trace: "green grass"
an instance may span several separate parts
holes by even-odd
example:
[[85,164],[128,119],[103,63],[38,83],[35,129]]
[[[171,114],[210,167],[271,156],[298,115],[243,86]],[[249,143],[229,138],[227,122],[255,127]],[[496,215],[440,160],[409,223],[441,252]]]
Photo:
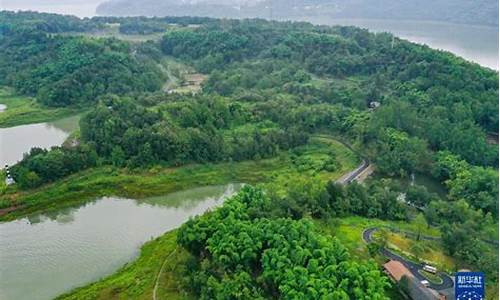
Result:
[[82,110],[67,108],[50,108],[44,107],[39,104],[32,98],[16,95],[11,88],[4,87],[0,87],[0,104],[3,104],[7,106],[6,110],[0,113],[0,128],[10,127],[19,125],[43,122],[56,120],[68,116],[80,113]]
[[104,28],[95,31],[89,32],[80,32],[60,33],[57,35],[68,36],[82,36],[90,38],[94,38],[98,39],[103,38],[114,38],[125,41],[135,43],[142,43],[148,41],[157,41],[161,39],[165,34],[167,30],[165,32],[161,32],[148,34],[124,34],[119,32],[119,24],[107,24]]
[[[323,226],[327,227],[331,234],[335,236],[348,248],[350,253],[362,259],[370,257],[365,243],[362,239],[362,233],[366,228],[373,227],[385,227],[414,232],[416,232],[416,226],[413,222],[393,221],[389,221],[374,219],[370,219],[357,216],[353,216],[334,220],[326,221]],[[451,271],[455,268],[456,263],[450,256],[446,255],[440,243],[433,241],[423,241],[426,245],[427,252],[420,258],[423,260],[438,266],[443,270]],[[411,250],[411,240],[399,234],[390,233],[388,241],[390,249],[396,250],[401,254],[406,254],[406,256],[413,257]],[[439,229],[434,227],[430,227],[425,229],[423,234],[436,237],[440,237]],[[385,258],[375,257],[376,260],[382,263],[385,262]],[[375,237],[378,235],[375,232]]]
[[35,190],[20,191],[13,187],[9,187],[0,197],[0,208],[18,206],[18,209],[0,217],[0,221],[12,220],[35,212],[56,210],[77,204],[103,196],[119,196],[138,199],[150,196],[162,195],[198,186],[224,184],[230,182],[239,182],[253,184],[271,182],[275,182],[284,187],[293,179],[300,177],[308,178],[312,177],[322,181],[333,180],[338,178],[344,173],[357,165],[358,159],[344,145],[325,137],[312,138],[308,145],[297,148],[296,152],[301,156],[307,156],[311,161],[323,158],[326,152],[334,154],[341,167],[331,172],[300,168],[291,162],[291,153],[286,151],[273,158],[254,161],[230,162],[215,164],[194,164],[176,168],[156,167],[146,170],[135,170],[119,169],[109,166],[90,169],[73,175]]
[[[366,244],[362,239],[362,233],[366,228],[375,227],[388,227],[395,228],[400,230],[415,231],[416,226],[413,222],[393,221],[388,221],[376,219],[372,219],[356,216],[350,216],[352,217],[337,218],[333,218],[325,220],[317,220],[315,221],[324,232],[336,237],[341,241],[343,245],[347,247],[350,253],[361,259],[366,259],[370,257]],[[426,229],[424,234],[439,237],[439,229],[432,227]],[[381,257],[374,257],[380,263],[385,262],[385,258]]]
[[[18,201],[35,204],[29,209],[25,209],[9,216],[9,218],[25,214],[29,211],[52,208],[57,209],[83,199],[91,199],[101,195],[120,195],[136,198],[164,194],[196,186],[217,184],[231,182],[262,183],[276,181],[286,182],[288,179],[302,176],[309,177],[309,173],[301,171],[290,161],[292,154],[284,151],[278,157],[270,159],[232,163],[193,165],[176,168],[166,168],[158,167],[143,171],[135,172],[106,167],[88,170],[36,191],[27,193],[14,193],[3,197],[16,196]],[[181,290],[181,278],[190,255],[176,245],[176,232],[172,231],[142,246],[140,255],[135,261],[128,264],[111,276],[72,291],[57,299],[151,299],[157,275],[164,262],[166,263],[160,277],[157,293],[158,299],[193,299],[192,295],[187,294]],[[343,167],[333,172],[317,171],[315,175],[320,180],[336,179],[342,175],[345,170],[356,166],[359,159],[340,143],[323,136],[313,138],[309,144],[294,150],[294,156],[306,156],[313,161],[323,158],[324,153],[330,153],[335,155]]]
[[169,56],[165,56],[159,65],[160,69],[165,73],[167,79],[162,88],[163,91],[168,92],[172,92],[180,94],[187,94],[196,93],[200,91],[202,86],[202,83],[206,80],[208,76],[196,72],[194,68],[185,64],[174,58]]
[[443,281],[440,277],[436,275],[431,273],[424,270],[418,270],[419,273],[423,276],[430,282],[438,285],[443,283]]
[[195,299],[181,290],[181,280],[189,254],[181,248],[177,248],[176,237],[176,231],[170,231],[164,235],[143,245],[139,256],[136,260],[126,265],[112,275],[104,279],[80,288],[74,290],[66,294],[60,296],[56,299],[78,300],[87,299],[100,299],[104,300],[113,299],[152,299],[153,291],[156,279],[161,267],[167,258],[167,262],[159,278],[159,287],[157,291],[157,298],[173,300],[190,299]]
[[[350,254],[359,259],[364,261],[372,259],[380,265],[384,264],[388,259],[379,254],[372,257],[368,251],[367,244],[363,241],[362,236],[363,231],[367,228],[374,227],[390,227],[410,231],[414,231],[416,226],[414,223],[410,222],[384,221],[386,220],[370,219],[357,216],[352,217],[338,218],[332,218],[325,220],[314,220],[316,227],[321,229],[325,234],[336,237],[348,250]],[[392,284],[386,291],[386,296],[390,299],[404,299],[397,286]],[[436,236],[439,234],[438,229],[434,228],[428,228],[424,234]]]
[[[58,297],[59,300],[102,299],[152,299],[152,293],[157,275],[163,263],[167,259],[165,267],[159,280],[158,299],[194,299],[193,295],[186,294],[182,289],[182,277],[189,255],[186,251],[176,247],[176,234],[174,230],[160,237],[143,245],[139,257],[133,262],[126,265],[114,274],[99,281],[77,289],[67,294]],[[358,243],[361,239],[362,228],[353,228],[340,225],[342,229],[333,234],[345,244],[347,239],[352,243]],[[386,290],[386,295],[391,299],[403,299],[396,286],[392,285]],[[315,220],[317,229],[329,234],[333,233],[328,226],[334,226],[333,222],[325,227],[326,221]],[[367,253],[362,259],[368,259]]]
[[[419,258],[419,260],[438,267],[438,269],[443,271],[450,272],[457,268],[457,262],[453,258],[446,254],[441,242],[436,241],[432,241],[422,240],[418,242],[421,243],[425,249],[425,253],[422,254]],[[399,234],[391,233],[388,238],[388,247],[392,249],[402,253],[413,258],[413,260],[417,260],[411,248],[412,244],[416,241]]]
[[[362,233],[366,228],[373,227],[389,227],[401,230],[416,232],[416,226],[413,222],[391,221],[372,219],[356,216],[341,218],[332,218],[324,220],[313,220],[317,225],[326,234],[337,237],[348,250],[350,254],[362,260],[366,260],[371,258],[367,248],[366,244],[362,239]],[[432,265],[437,266],[439,270],[450,273],[463,268],[471,268],[467,264],[447,255],[440,241],[419,241],[425,245],[425,252],[420,255],[420,260]],[[410,247],[414,241],[401,234],[391,233],[388,238],[388,247],[396,253],[410,260],[418,262]],[[436,237],[440,237],[438,228],[431,227],[425,229],[423,234]],[[372,258],[379,264],[383,264],[387,259],[379,254]],[[498,251],[496,248],[492,247],[492,251]],[[377,232],[374,237],[377,238]]]

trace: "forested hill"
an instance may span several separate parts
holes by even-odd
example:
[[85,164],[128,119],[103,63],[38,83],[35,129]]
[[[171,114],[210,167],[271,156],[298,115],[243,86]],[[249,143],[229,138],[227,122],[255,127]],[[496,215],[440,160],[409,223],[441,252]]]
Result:
[[130,16],[144,15],[149,16],[179,16],[190,15],[216,17],[236,17],[249,18],[253,17],[266,18],[292,19],[298,17],[330,16],[336,18],[355,18],[438,21],[469,24],[498,25],[498,1],[492,0],[439,0],[435,1],[427,0],[420,1],[408,0],[399,1],[387,0],[293,0],[268,0],[240,1],[236,0],[228,1],[218,0],[180,1],[146,0],[142,1],[132,0],[109,0],[98,6],[97,13],[101,15]]
[[[185,289],[204,299],[229,299],[243,291],[249,298],[321,298],[324,292],[337,291],[339,299],[383,299],[384,279],[364,260],[359,265],[343,254],[342,247],[323,243],[307,222],[291,222],[280,218],[302,219],[353,216],[411,221],[414,210],[398,199],[401,193],[408,193],[407,201],[423,210],[426,221],[439,227],[447,252],[468,268],[486,272],[489,283],[498,284],[498,249],[492,251],[483,239],[498,220],[498,145],[488,141],[487,134],[498,132],[498,73],[448,53],[399,39],[387,33],[373,33],[359,28],[318,26],[307,23],[252,20],[220,20],[196,17],[135,18],[101,17],[83,20],[48,14],[0,13],[0,84],[14,87],[20,93],[34,95],[39,102],[55,106],[83,106],[88,112],[81,118],[78,144],[44,150],[34,148],[10,170],[17,184],[6,188],[5,196],[0,196],[0,209],[33,208],[41,204],[37,196],[18,198],[17,189],[28,195],[68,176],[86,169],[102,166],[118,170],[130,170],[226,163],[230,165],[245,160],[279,159],[307,174],[308,182],[286,183],[289,190],[267,199],[251,190],[215,214],[195,219],[179,231],[179,243],[194,259]],[[329,150],[318,161],[299,156],[301,147],[311,147],[311,140],[319,135],[335,136],[347,141],[362,152],[376,168],[381,177],[409,178],[411,174],[425,173],[446,187],[446,201],[440,200],[423,189],[407,190],[389,180],[375,180],[367,185],[339,186],[333,183],[325,186],[316,175],[326,170],[340,170],[342,162]],[[171,79],[188,82],[192,74],[205,79],[198,90],[185,92],[163,85]],[[339,275],[337,265],[349,265],[349,274],[369,278],[368,282],[346,279],[352,275]],[[85,186],[72,184],[67,190],[79,192]],[[307,282],[310,297],[298,294]],[[113,32],[112,38],[102,38],[99,32]],[[297,232],[284,239],[279,232]],[[291,274],[281,267],[291,265]],[[53,195],[43,200],[50,204]]]
[[104,40],[92,39],[80,36],[69,36],[54,34],[65,32],[83,32],[92,30],[101,26],[100,22],[92,22],[72,17],[65,17],[48,14],[16,13],[2,12],[0,16],[0,84],[14,87],[20,93],[36,97],[39,102],[48,106],[82,106],[86,107],[95,102],[98,97],[107,93],[122,95],[128,93],[159,90],[164,79],[162,74],[151,57],[141,55],[141,49],[134,49],[127,43],[113,39]]

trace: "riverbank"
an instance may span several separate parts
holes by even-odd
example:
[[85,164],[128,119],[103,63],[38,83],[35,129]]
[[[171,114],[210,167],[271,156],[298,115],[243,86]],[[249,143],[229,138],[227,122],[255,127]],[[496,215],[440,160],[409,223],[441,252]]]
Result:
[[[242,182],[251,184],[273,182],[285,187],[291,179],[311,177],[324,181],[337,179],[346,172],[355,168],[359,162],[359,158],[345,146],[333,139],[322,136],[312,138],[309,144],[290,151],[281,152],[277,157],[253,161],[231,162],[212,164],[194,164],[175,168],[159,167],[136,170],[120,169],[110,166],[94,168],[81,172],[35,190],[20,191],[13,187],[7,188],[0,197],[0,217],[0,221],[7,221],[22,217],[35,212],[53,211],[104,196],[117,196],[138,199],[151,196],[162,195],[198,186],[224,184],[230,182]],[[321,169],[321,163],[333,155],[340,166],[334,170],[329,171]]]
[[[189,259],[189,255],[184,249],[177,247],[176,238],[176,230],[169,232],[158,238],[143,245],[140,255],[135,261],[128,264],[114,274],[99,281],[74,290],[57,298],[59,300],[94,299],[98,300],[111,299],[152,299],[157,277],[160,273],[157,291],[157,299],[181,300],[196,299],[193,295],[187,294],[182,288],[182,277]],[[314,220],[315,228],[329,237],[336,237],[356,256],[361,260],[369,260],[370,256],[361,238],[361,233],[365,224],[388,224],[405,228],[413,228],[413,224],[401,222],[388,222],[357,217],[338,219],[338,224],[333,227],[328,221],[320,220]],[[392,299],[402,299],[395,285],[386,290],[386,295]],[[436,234],[436,230],[430,229],[426,232]],[[362,252],[356,252],[352,247],[358,248]],[[163,265],[163,272],[159,273]],[[353,227],[354,223],[360,226]]]
[[80,115],[73,115],[75,116],[66,117],[55,121],[31,124],[17,126],[5,128],[0,128],[0,170],[6,165],[13,165],[22,159],[24,154],[29,152],[33,147],[48,149],[54,146],[61,146],[66,140],[70,145],[73,140],[70,136],[77,136],[79,128]]
[[28,97],[16,95],[12,88],[4,87],[0,87],[0,104],[5,105],[5,109],[0,112],[0,128],[4,128],[28,124],[46,122],[56,120],[81,113],[85,110],[73,108],[52,108],[44,107],[39,104],[33,99]]
[[[189,254],[183,249],[177,246],[176,237],[177,239],[176,230],[173,230],[152,241],[148,242],[142,246],[139,257],[134,261],[128,264],[112,275],[101,280],[83,287],[74,290],[57,298],[58,300],[67,299],[67,300],[88,299],[104,300],[111,299],[152,299],[155,285],[158,277],[157,299],[164,299],[174,300],[187,299],[195,299],[194,296],[187,294],[182,289],[181,280],[189,258]],[[163,272],[159,273],[162,268],[163,265]]]
[[[222,205],[227,198],[238,192],[242,185],[232,184],[198,187],[162,196],[137,200],[113,197],[100,198],[77,206],[49,213],[35,214],[12,222],[0,223],[0,262],[2,272],[10,275],[0,281],[0,299],[33,300],[31,299],[47,300],[52,299],[79,286],[85,285],[115,273],[125,264],[137,259],[142,245],[178,227],[191,218]],[[21,288],[30,285],[30,290]]]
[[[46,212],[46,216],[54,216],[61,211],[75,211],[71,207],[102,195],[119,195],[137,199],[153,195],[166,195],[178,190],[185,190],[191,187],[233,182],[260,183],[265,186],[268,182],[277,183],[275,191],[279,193],[281,188],[285,189],[291,180],[313,177],[320,181],[334,180],[359,165],[359,158],[344,145],[330,138],[323,136],[318,136],[311,139],[309,144],[292,150],[282,152],[275,158],[253,161],[185,166],[177,168],[154,167],[148,170],[130,170],[105,167],[88,170],[37,190],[28,192],[19,192],[14,189],[8,190],[1,198],[16,202],[17,209],[2,217],[3,222],[39,211]],[[189,299],[189,295],[185,295],[180,288],[182,269],[188,258],[187,253],[176,247],[175,230],[144,245],[138,258],[109,277],[60,297],[71,299],[108,299],[112,298],[141,299],[151,298],[158,277],[156,293],[159,299]],[[340,166],[334,170],[327,171],[318,168],[328,157],[334,157]],[[157,199],[144,200],[144,204],[158,204]],[[72,222],[71,217],[61,217]],[[37,220],[36,216],[30,216],[33,220]],[[158,273],[163,265],[163,272]],[[92,207],[93,203],[84,207]]]
[[420,44],[424,44],[435,49],[448,51],[467,60],[498,71],[499,67],[498,44],[498,26],[479,25],[467,24],[460,24],[448,22],[416,20],[355,18],[333,18],[326,16],[316,16],[312,18],[308,17],[297,18],[294,20],[310,22],[317,25],[325,25],[332,26],[336,25],[347,26],[354,26],[367,29],[373,32],[390,32],[399,38]]

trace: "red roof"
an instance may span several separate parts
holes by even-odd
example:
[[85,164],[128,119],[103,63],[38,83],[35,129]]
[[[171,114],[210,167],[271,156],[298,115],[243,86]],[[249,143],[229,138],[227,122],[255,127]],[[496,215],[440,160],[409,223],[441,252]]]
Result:
[[409,270],[400,262],[398,261],[392,260],[384,264],[384,268],[390,275],[393,278],[397,281],[400,281],[403,276],[405,275],[409,277],[413,277],[413,276]]

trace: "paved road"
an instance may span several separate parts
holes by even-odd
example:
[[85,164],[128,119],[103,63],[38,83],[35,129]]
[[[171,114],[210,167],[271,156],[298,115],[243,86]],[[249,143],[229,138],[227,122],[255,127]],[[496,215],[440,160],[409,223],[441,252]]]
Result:
[[367,158],[365,158],[362,154],[355,150],[352,146],[345,142],[339,139],[335,138],[335,140],[339,142],[345,146],[360,157],[362,158],[362,163],[354,170],[344,175],[335,182],[345,185],[348,184],[352,182],[362,173],[370,166],[370,164]]
[[[406,259],[392,252],[385,248],[383,248],[379,251],[387,258],[401,262],[417,279],[421,281],[427,279],[417,271],[423,268],[423,265],[414,262]],[[446,274],[442,272],[438,272],[438,274],[444,282],[441,284],[437,284],[429,283],[429,287],[439,291],[440,290],[451,288],[454,286],[453,280]],[[367,243],[373,242],[372,234],[379,228],[373,227],[374,228],[369,228],[363,231],[362,236],[363,240]]]
[[366,160],[363,160],[361,164],[354,170],[341,177],[341,178],[337,180],[337,183],[344,184],[342,185],[348,184],[352,182],[364,171],[368,168],[369,164]]

